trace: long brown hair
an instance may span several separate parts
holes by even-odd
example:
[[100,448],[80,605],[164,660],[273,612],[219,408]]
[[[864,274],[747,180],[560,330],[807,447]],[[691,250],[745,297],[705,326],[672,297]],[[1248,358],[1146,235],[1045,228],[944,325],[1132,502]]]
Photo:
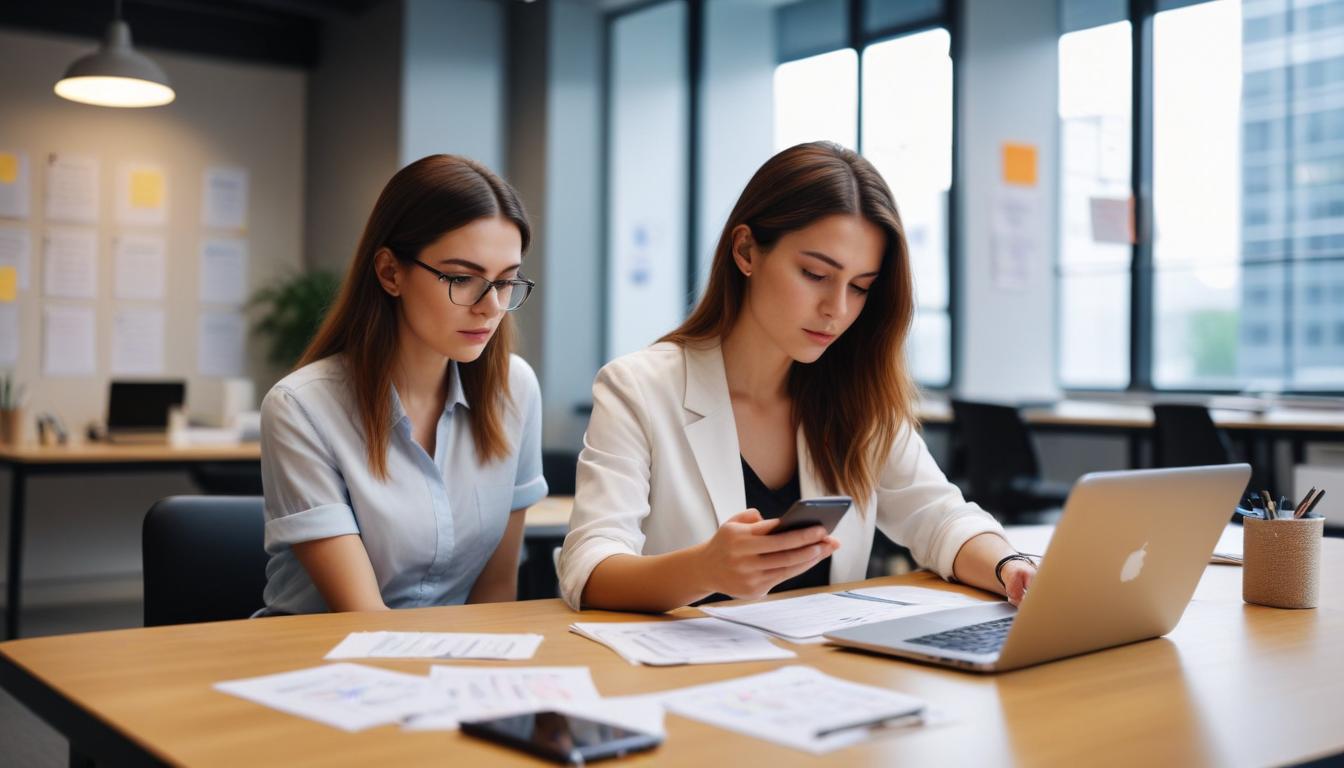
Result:
[[[367,445],[368,464],[376,478],[387,479],[387,453],[392,423],[392,367],[397,350],[398,300],[383,289],[375,273],[375,254],[384,247],[404,264],[409,264],[422,250],[448,232],[483,218],[501,216],[518,227],[524,254],[530,243],[530,227],[516,190],[481,164],[458,155],[430,155],[404,167],[388,181],[373,209],[335,303],[299,362],[299,367],[333,355],[342,355],[353,389]],[[469,422],[479,461],[484,462],[504,457],[510,449],[502,424],[502,402],[508,395],[509,362],[514,333],[511,319],[506,313],[478,360],[457,365],[463,391],[470,405]]]
[[726,222],[716,248],[705,294],[685,323],[661,339],[683,345],[698,345],[723,339],[734,326],[742,309],[747,281],[732,259],[732,231],[745,224],[762,251],[768,253],[781,237],[831,215],[861,215],[886,234],[880,271],[855,322],[813,364],[791,364],[787,383],[795,424],[801,424],[811,458],[824,487],[847,493],[863,504],[875,487],[880,467],[904,422],[914,424],[915,387],[905,365],[904,344],[914,316],[913,284],[903,226],[890,189],[875,168],[858,154],[828,141],[792,146],[769,159],[750,180]]

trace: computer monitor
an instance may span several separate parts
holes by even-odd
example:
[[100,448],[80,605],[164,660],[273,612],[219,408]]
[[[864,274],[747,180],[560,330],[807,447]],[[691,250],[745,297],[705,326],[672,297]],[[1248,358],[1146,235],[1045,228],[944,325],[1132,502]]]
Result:
[[186,384],[182,381],[113,381],[110,385],[107,418],[107,429],[109,437],[120,434],[166,433],[171,409],[184,403]]

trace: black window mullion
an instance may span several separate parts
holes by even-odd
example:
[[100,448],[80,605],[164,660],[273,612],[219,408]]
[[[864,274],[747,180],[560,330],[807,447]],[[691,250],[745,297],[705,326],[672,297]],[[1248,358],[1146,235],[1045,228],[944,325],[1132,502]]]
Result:
[[1129,0],[1132,41],[1132,130],[1131,181],[1134,204],[1135,241],[1132,247],[1130,299],[1130,390],[1152,390],[1152,360],[1154,323],[1153,216],[1152,182],[1153,174],[1153,152],[1154,72],[1153,29],[1156,0]]

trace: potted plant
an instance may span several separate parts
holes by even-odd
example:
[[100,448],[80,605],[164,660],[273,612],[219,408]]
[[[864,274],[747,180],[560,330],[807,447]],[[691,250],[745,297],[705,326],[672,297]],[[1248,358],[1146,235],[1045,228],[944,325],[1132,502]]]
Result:
[[21,441],[22,435],[22,421],[23,415],[22,404],[24,397],[24,386],[17,383],[13,375],[8,373],[0,375],[0,444],[15,445]]
[[287,369],[293,367],[315,334],[336,296],[340,282],[334,274],[323,271],[315,271],[297,275],[255,293],[248,305],[261,308],[262,312],[253,332],[269,337],[268,361]]

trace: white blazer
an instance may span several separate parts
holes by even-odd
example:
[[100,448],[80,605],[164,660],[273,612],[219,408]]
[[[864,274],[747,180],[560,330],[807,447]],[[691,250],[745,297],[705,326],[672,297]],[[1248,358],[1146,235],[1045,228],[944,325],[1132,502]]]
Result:
[[[577,610],[590,573],[603,559],[618,554],[661,554],[709,540],[721,524],[746,508],[739,446],[720,346],[690,348],[664,342],[614,360],[600,370],[593,387],[593,411],[578,462],[576,496],[568,532],[557,564],[562,595],[568,606]],[[831,583],[865,579],[875,526],[910,550],[918,562],[950,579],[956,554],[967,540],[984,532],[1004,533],[997,521],[976,505],[965,501],[958,488],[945,479],[916,430],[902,426],[878,478],[877,487],[862,510],[851,509],[832,534],[842,543],[831,559]],[[835,493],[819,484],[800,428],[797,441],[801,496],[805,498]]]

